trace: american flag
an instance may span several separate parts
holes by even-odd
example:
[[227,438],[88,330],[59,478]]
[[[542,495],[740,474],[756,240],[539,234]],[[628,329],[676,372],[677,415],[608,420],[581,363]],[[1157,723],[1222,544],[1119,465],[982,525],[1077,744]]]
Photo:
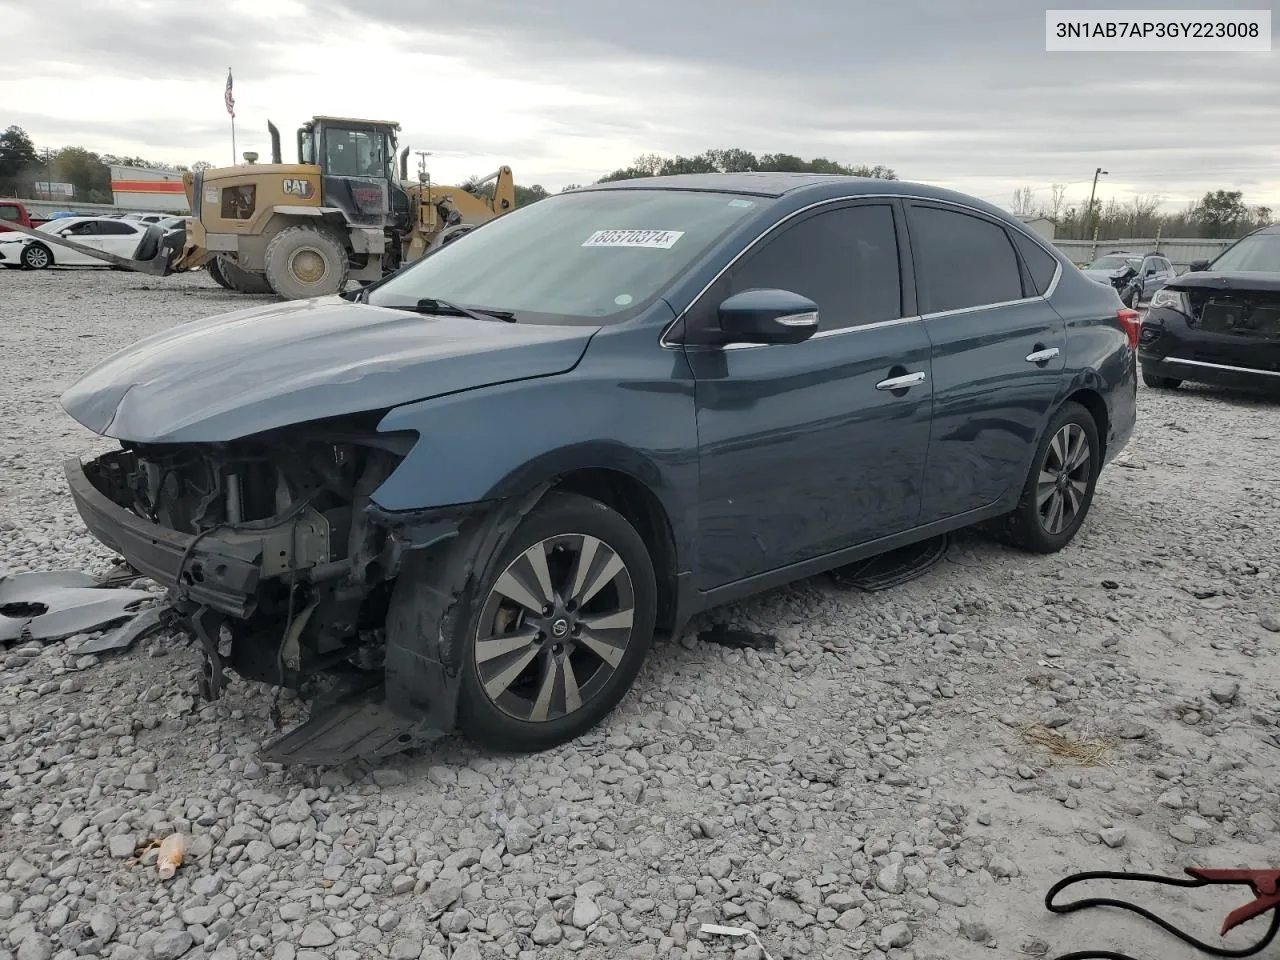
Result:
[[224,97],[226,108],[233,120],[235,116],[234,107],[233,85],[231,69],[229,67]]

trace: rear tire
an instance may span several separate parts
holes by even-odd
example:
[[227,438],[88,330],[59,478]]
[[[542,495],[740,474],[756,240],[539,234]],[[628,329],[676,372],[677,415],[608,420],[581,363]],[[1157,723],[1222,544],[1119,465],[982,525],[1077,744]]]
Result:
[[225,289],[232,289],[222,270],[220,258],[214,257],[206,263],[205,268],[208,275],[221,287]]
[[257,295],[270,294],[274,292],[264,275],[248,271],[231,261],[220,257],[220,268],[231,289],[241,293]]
[[[461,618],[454,638],[455,662],[460,662],[459,729],[478,744],[493,749],[521,752],[540,751],[566,743],[598,725],[626,695],[640,670],[654,634],[657,592],[653,564],[642,538],[624,517],[598,501],[575,494],[552,493],[523,520],[499,555],[488,560],[474,592],[467,598],[468,616]],[[587,564],[579,576],[578,564],[585,555]]]
[[1175,390],[1181,385],[1182,380],[1178,378],[1166,377],[1157,375],[1143,371],[1142,376],[1143,383],[1147,386],[1156,389]]
[[1075,537],[1090,509],[1102,460],[1097,426],[1091,413],[1079,403],[1068,402],[1052,417],[1039,443],[1017,507],[1005,517],[998,531],[1001,539],[1022,549],[1037,553],[1053,553],[1062,549]]
[[46,269],[54,264],[54,258],[52,253],[44,244],[36,242],[26,245],[23,249],[21,256],[21,263],[23,268],[33,270],[41,270]]
[[267,278],[275,292],[286,299],[295,300],[332,295],[342,291],[348,279],[349,265],[346,250],[340,241],[329,231],[309,225],[300,225],[284,229],[269,242],[265,256],[265,270]]

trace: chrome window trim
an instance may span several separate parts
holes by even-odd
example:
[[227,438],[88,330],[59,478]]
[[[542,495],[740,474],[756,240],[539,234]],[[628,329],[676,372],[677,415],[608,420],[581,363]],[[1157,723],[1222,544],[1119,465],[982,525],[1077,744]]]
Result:
[[[827,199],[808,204],[770,225],[737,253],[692,299],[678,315],[663,328],[658,344],[665,349],[678,349],[682,347],[699,347],[712,345],[670,343],[666,337],[702,299],[713,286],[748,253],[770,233],[797,217],[821,207],[867,200],[912,200],[937,204],[977,214],[983,218],[997,219],[987,211],[956,201],[910,194],[861,194]],[[1053,256],[1056,266],[1055,273],[1044,294],[1004,302],[911,316],[817,333],[809,340],[898,323],[932,319],[1040,300],[1048,301],[1055,291],[1064,271],[1056,250],[1049,250],[1038,235],[1024,228],[1020,232]],[[715,349],[738,349],[776,345],[767,344],[727,344]],[[1001,226],[1010,226],[1002,221]]]
[[[818,332],[800,343],[805,343],[815,340],[834,337],[869,330],[919,321],[923,319],[918,315],[908,317],[896,318],[888,320]],[[722,345],[702,344],[689,344],[685,349],[710,350],[735,350],[777,346],[795,346],[800,344],[787,345],[783,344],[766,344],[735,342]],[[672,345],[673,349],[683,345]]]

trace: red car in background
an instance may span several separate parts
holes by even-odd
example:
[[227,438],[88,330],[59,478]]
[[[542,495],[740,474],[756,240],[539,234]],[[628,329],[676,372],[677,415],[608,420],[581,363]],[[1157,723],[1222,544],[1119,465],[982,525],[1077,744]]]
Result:
[[0,198],[0,232],[14,232],[4,224],[7,220],[29,228],[33,228],[47,221],[47,218],[33,217],[21,200]]

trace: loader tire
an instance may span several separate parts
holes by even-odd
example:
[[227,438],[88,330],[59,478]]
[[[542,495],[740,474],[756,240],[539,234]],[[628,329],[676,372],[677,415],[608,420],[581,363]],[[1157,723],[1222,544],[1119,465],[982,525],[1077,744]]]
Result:
[[215,258],[209,260],[205,266],[207,274],[221,287],[225,289],[233,289],[222,270],[220,258]]
[[331,232],[307,224],[284,229],[269,242],[265,256],[266,277],[277,294],[289,301],[336,294],[342,291],[348,279],[349,265],[345,247]]
[[268,281],[263,275],[251,272],[228,260],[219,257],[220,266],[223,277],[227,280],[229,288],[244,294],[269,294],[273,291]]

